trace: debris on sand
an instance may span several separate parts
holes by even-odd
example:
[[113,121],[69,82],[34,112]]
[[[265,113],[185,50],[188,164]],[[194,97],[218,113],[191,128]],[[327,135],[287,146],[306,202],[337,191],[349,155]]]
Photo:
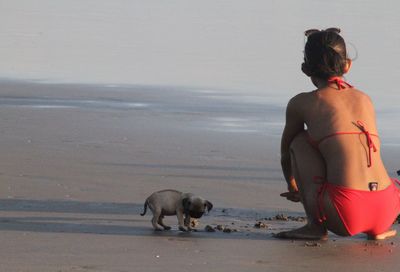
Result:
[[320,243],[316,242],[306,242],[304,246],[305,247],[321,247],[322,245]]
[[217,230],[222,231],[225,229],[223,225],[217,225],[216,228]]
[[289,218],[283,214],[277,214],[274,219],[276,220],[287,221],[289,220]]
[[287,216],[281,213],[282,214],[278,214],[273,217],[269,217],[264,219],[270,221],[274,220],[283,221],[290,221],[303,222],[307,221],[307,218],[304,216]]
[[216,230],[211,226],[210,225],[206,225],[205,227],[205,231],[208,232],[215,232]]
[[260,221],[256,223],[255,223],[254,227],[259,229],[262,228],[268,228],[268,225]]
[[231,233],[232,231],[232,229],[228,228],[224,228],[223,232],[226,233]]
[[287,218],[291,221],[303,222],[307,221],[307,217],[301,216],[290,216]]
[[212,227],[211,225],[208,225],[205,227],[205,231],[210,232],[215,232],[216,230],[221,231],[225,233],[239,232],[238,231],[237,229],[236,229],[221,225],[217,225],[216,227]]

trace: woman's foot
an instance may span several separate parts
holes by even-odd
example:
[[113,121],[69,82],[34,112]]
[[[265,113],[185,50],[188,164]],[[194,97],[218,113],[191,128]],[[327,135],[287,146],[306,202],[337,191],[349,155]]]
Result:
[[390,230],[388,231],[387,231],[383,233],[376,235],[368,235],[368,239],[371,240],[383,240],[387,238],[395,236],[397,233],[397,231],[395,230]]
[[289,231],[280,232],[275,235],[276,238],[285,239],[295,239],[316,240],[326,240],[327,238],[327,231],[324,227],[316,225],[308,225],[308,224],[300,228]]

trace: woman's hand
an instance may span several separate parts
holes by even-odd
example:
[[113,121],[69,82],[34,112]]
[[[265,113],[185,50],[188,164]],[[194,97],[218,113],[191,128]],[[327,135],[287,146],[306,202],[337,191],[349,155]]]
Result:
[[290,179],[290,181],[288,185],[288,192],[287,192],[280,194],[280,196],[285,197],[287,200],[295,202],[300,202],[301,200],[300,194],[298,189],[297,184],[293,176],[291,176]]
[[283,197],[284,197],[288,200],[294,202],[299,202],[301,201],[300,194],[298,191],[296,192],[286,192],[279,195]]

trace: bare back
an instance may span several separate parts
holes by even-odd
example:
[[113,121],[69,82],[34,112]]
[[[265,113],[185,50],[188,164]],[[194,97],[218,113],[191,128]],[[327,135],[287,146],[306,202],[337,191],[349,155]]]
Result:
[[[370,136],[376,148],[376,152],[371,151],[368,146],[367,137],[365,133],[357,134],[346,134],[346,132],[362,132],[357,125],[357,121],[361,121],[364,125],[365,129],[372,135],[378,135],[376,125],[374,108],[369,97],[359,90],[352,88],[347,88],[343,90],[338,90],[331,87],[326,87],[309,93],[304,93],[296,96],[290,106],[296,108],[302,120],[306,125],[309,136],[318,143],[317,147],[325,160],[327,172],[327,181],[339,185],[351,188],[363,190],[368,190],[368,186],[369,182],[378,182],[378,190],[384,189],[390,184],[390,180],[382,162],[380,152],[380,141],[378,136]],[[369,163],[369,152],[371,152],[371,160]],[[321,139],[325,140],[318,142]]]

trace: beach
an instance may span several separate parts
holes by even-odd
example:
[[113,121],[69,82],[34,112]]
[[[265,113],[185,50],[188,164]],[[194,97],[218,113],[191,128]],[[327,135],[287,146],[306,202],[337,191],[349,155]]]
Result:
[[[278,195],[286,189],[280,168],[279,142],[284,120],[284,104],[272,102],[273,98],[185,87],[134,85],[47,84],[30,81],[2,80],[0,84],[0,163],[1,167],[0,200],[0,271],[195,271],[337,271],[394,271],[400,255],[398,237],[381,242],[367,241],[363,235],[345,238],[330,234],[328,241],[320,242],[281,240],[273,238],[274,233],[303,225],[304,212],[301,205],[289,202]],[[155,191],[169,188],[202,196],[214,204],[214,208],[200,220],[197,232],[184,233],[177,230],[176,216],[167,217],[165,221],[173,227],[171,231],[154,232],[150,223],[151,215],[140,216],[145,198]],[[393,171],[397,154],[393,148],[383,156]],[[205,225],[220,226],[231,231],[205,232]],[[259,228],[253,226],[259,222],[266,224]],[[394,228],[400,230],[397,223]]]
[[[285,107],[290,98],[299,93],[313,90],[313,84],[300,70],[304,60],[305,30],[338,27],[347,43],[348,57],[353,60],[352,70],[344,79],[370,96],[375,105],[382,157],[389,174],[394,177],[399,168],[400,140],[397,80],[400,69],[400,26],[398,1],[315,1],[311,0],[267,1],[204,1],[48,0],[2,0],[0,4],[0,198],[0,272],[33,272],[230,271],[394,271],[399,265],[399,236],[381,242],[367,241],[362,234],[348,239],[331,234],[327,242],[276,240],[274,233],[302,226],[305,216],[302,206],[278,196],[287,189],[280,167],[280,139],[285,121]],[[213,209],[199,220],[196,232],[185,233],[178,231],[176,216],[164,218],[173,230],[162,232],[153,231],[150,211],[140,217],[146,197],[162,189],[174,189],[202,196],[213,203]],[[399,224],[395,223],[392,228],[400,230]]]

